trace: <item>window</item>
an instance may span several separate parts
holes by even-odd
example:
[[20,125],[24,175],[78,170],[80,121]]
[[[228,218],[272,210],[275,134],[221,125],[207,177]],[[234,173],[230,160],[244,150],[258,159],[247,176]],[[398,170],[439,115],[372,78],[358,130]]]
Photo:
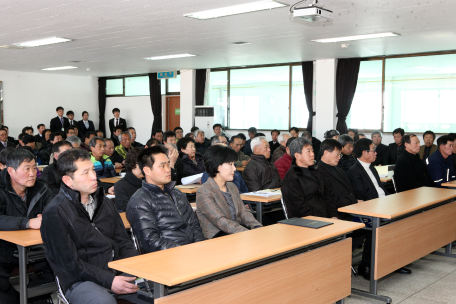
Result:
[[124,94],[123,81],[124,81],[123,78],[119,78],[117,79],[107,79],[106,82],[106,95],[122,95]]
[[166,79],[168,83],[167,92],[172,93],[176,93],[180,92],[180,75],[176,75],[178,76],[175,78]]
[[141,76],[139,77],[126,77],[125,80],[125,96],[148,96],[150,95],[149,84],[149,77],[147,76]]
[[306,102],[304,91],[303,81],[302,66],[301,65],[297,66],[292,66],[292,84],[291,107],[291,127],[307,128],[307,126],[309,115]]
[[214,106],[214,116],[215,122],[222,124],[223,128],[227,126],[227,101],[228,79],[228,71],[221,71],[217,72],[211,72],[209,82],[210,83],[208,93],[209,91],[209,96],[208,101],[210,106]]
[[382,78],[383,60],[372,60],[370,61],[361,61],[355,95],[348,115],[346,121],[348,128],[375,130],[381,129],[382,113]]
[[[150,96],[149,82],[149,78],[148,74],[143,76],[121,77],[113,79],[107,79],[106,84],[106,96]],[[180,75],[177,75],[177,78],[169,79],[161,79],[160,82],[161,91],[161,95],[179,95],[180,91]]]
[[456,53],[447,55],[440,55],[385,59],[385,66],[384,122],[384,131],[391,132],[396,128],[401,127],[407,132],[423,132],[430,129],[436,133],[448,133],[456,127],[453,115],[456,110]]

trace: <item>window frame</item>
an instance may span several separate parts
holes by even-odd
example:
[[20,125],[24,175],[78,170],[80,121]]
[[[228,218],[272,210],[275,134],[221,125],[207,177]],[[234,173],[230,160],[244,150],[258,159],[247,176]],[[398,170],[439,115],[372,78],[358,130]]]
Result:
[[[148,95],[141,95],[129,96],[125,96],[125,78],[141,77],[148,76],[149,76],[148,72],[147,74],[140,74],[128,75],[114,76],[106,77],[107,80],[118,79],[122,79],[123,81],[123,94],[119,94],[111,95],[106,94],[106,98],[111,97],[131,97],[150,96]],[[162,96],[175,95],[179,96],[181,92],[169,92],[168,89],[168,79],[165,79],[166,93],[166,94]],[[180,71],[177,71],[177,75],[180,75]]]

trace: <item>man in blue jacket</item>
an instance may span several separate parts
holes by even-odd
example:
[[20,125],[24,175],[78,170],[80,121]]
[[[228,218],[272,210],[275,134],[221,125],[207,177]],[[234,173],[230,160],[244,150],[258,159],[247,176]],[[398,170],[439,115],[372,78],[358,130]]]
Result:
[[438,138],[437,141],[438,150],[434,153],[426,160],[426,164],[429,175],[434,183],[436,187],[441,187],[442,183],[445,183],[451,181],[456,180],[454,166],[453,168],[452,157],[454,145],[454,141],[452,137],[447,135],[445,135]]

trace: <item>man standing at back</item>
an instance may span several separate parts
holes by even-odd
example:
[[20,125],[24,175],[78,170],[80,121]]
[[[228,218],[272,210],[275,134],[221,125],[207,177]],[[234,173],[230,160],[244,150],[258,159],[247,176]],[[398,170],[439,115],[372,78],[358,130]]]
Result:
[[58,116],[54,118],[50,121],[50,129],[52,133],[66,130],[64,129],[70,126],[68,118],[64,117],[63,116],[64,111],[63,107],[60,107],[60,106],[56,108],[56,112]]
[[120,117],[120,111],[118,108],[114,108],[112,111],[114,118],[110,119],[109,122],[109,126],[111,134],[111,138],[115,130],[113,129],[116,127],[121,127],[122,132],[127,130],[127,124],[125,119],[121,118]]
[[82,120],[78,121],[77,123],[78,133],[80,138],[82,138],[83,135],[90,131],[95,131],[95,129],[93,121],[89,120],[89,114],[87,111],[83,111],[82,114]]

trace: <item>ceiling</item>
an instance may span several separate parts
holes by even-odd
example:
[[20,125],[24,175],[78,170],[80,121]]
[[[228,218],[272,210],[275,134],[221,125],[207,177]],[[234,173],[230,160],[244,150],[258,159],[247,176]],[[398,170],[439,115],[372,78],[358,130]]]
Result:
[[[24,49],[0,49],[0,70],[7,70],[78,75],[103,76],[138,74],[160,71],[254,65],[293,62],[330,58],[365,57],[383,55],[415,53],[456,49],[456,1],[446,0],[374,0],[321,0],[320,4],[334,12],[333,22],[312,23],[291,20],[288,13],[289,7],[206,20],[199,20],[183,17],[183,14],[255,1],[229,0],[222,1],[210,0],[130,0],[39,0],[2,0],[0,11],[0,46],[55,36],[74,39],[74,41],[60,44]],[[360,41],[351,41],[348,48],[342,48],[340,43],[323,44],[311,42],[312,39],[325,38],[390,31],[400,33],[400,37],[383,38]],[[181,53],[189,53],[199,55],[195,57],[155,61],[148,61],[141,58]],[[43,68],[75,64],[79,69],[60,71],[39,71]],[[253,44],[238,46],[229,44],[238,41],[246,41]],[[298,0],[282,0],[283,3],[294,4]]]

